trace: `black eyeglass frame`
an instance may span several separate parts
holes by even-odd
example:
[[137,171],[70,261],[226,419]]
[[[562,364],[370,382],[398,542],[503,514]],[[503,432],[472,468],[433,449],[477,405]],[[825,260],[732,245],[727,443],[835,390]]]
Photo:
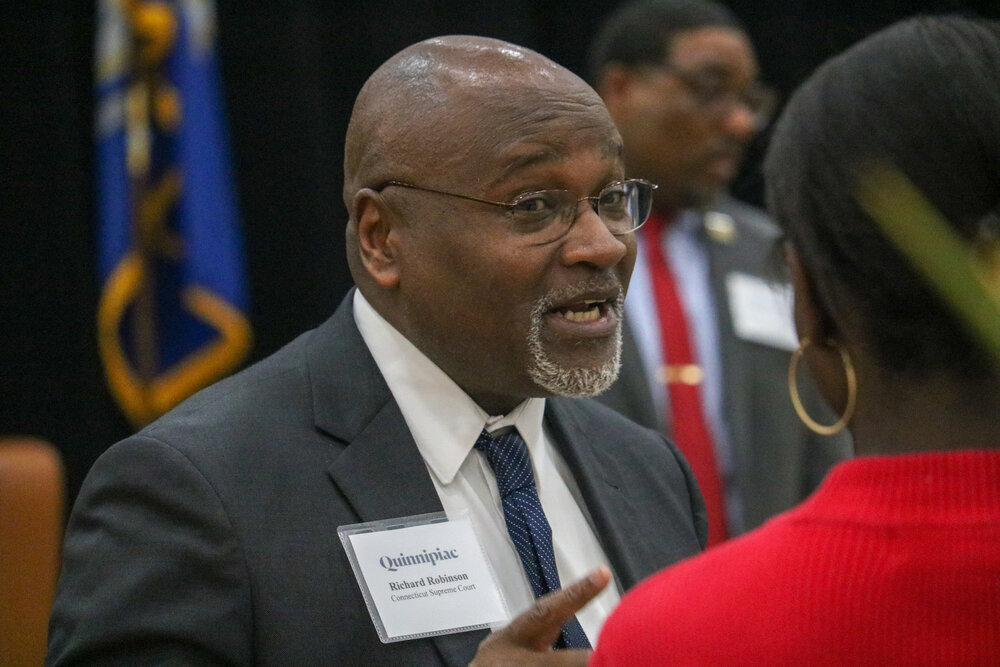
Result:
[[687,69],[680,68],[667,63],[645,63],[640,66],[644,71],[660,73],[678,79],[691,94],[696,104],[706,110],[716,107],[713,112],[725,117],[737,104],[744,106],[754,118],[755,127],[759,130],[768,124],[779,104],[780,95],[776,89],[759,81],[752,82],[750,86],[740,91],[719,88],[710,90],[698,77],[703,74],[712,74],[711,70]]
[[[387,187],[394,186],[453,197],[503,208],[510,212],[514,212],[520,203],[542,193],[551,192],[570,192],[564,189],[550,189],[526,192],[518,195],[510,202],[500,202],[457,193],[420,186],[408,182],[396,180],[388,180],[372,188],[375,192],[380,192]],[[600,216],[599,205],[601,196],[612,187],[626,185],[649,186],[648,198],[651,202],[653,190],[657,189],[658,185],[644,179],[623,179],[606,184],[597,195],[590,195],[577,198],[575,202],[577,208],[582,201],[588,201],[595,212]],[[631,229],[620,232],[608,229],[613,235],[620,236],[635,232],[648,220],[651,211],[647,210],[641,222],[634,225]],[[575,222],[579,216],[575,215],[566,227],[567,231]]]

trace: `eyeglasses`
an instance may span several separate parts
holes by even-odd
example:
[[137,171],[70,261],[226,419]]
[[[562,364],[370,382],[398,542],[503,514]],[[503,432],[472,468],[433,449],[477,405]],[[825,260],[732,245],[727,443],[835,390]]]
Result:
[[719,118],[727,116],[737,105],[741,105],[749,111],[757,129],[763,128],[769,121],[777,105],[778,95],[774,89],[759,82],[755,82],[740,90],[735,90],[723,72],[709,69],[687,70],[676,68],[668,64],[655,64],[647,67],[678,79],[689,91],[695,103],[705,112]]
[[535,244],[551,243],[565,235],[578,217],[579,203],[587,201],[613,235],[623,235],[635,231],[648,219],[652,202],[652,193],[658,186],[648,181],[639,179],[628,179],[607,184],[596,196],[578,197],[568,190],[554,189],[522,193],[509,202],[500,202],[424,187],[401,181],[390,180],[373,189],[380,192],[386,187],[395,186],[448,196],[504,208],[509,216],[513,231],[528,238]]

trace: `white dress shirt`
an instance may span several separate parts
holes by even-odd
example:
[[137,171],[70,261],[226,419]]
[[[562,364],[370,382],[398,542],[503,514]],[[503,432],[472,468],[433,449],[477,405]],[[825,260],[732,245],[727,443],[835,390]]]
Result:
[[[556,564],[561,583],[567,586],[602,565],[611,567],[585,514],[579,490],[563,458],[556,452],[543,426],[544,398],[532,398],[523,402],[507,415],[489,416],[457,384],[375,311],[358,290],[353,299],[355,321],[402,413],[424,461],[448,518],[469,517],[499,584],[501,594],[512,617],[527,609],[535,600],[514,545],[509,538],[495,477],[484,455],[473,447],[484,426],[491,432],[510,426],[515,426],[527,444],[532,461],[539,498],[552,530]],[[620,593],[614,581],[576,617],[593,645],[602,624],[619,600]]]

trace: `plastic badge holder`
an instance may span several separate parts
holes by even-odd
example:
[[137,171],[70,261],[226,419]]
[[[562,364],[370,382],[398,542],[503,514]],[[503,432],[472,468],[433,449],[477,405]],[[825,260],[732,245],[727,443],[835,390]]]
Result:
[[[468,523],[468,519],[463,517],[450,522],[444,512],[340,526],[337,530],[363,595],[367,608],[382,642],[387,643],[495,627],[509,621],[509,613],[483,549],[470,524],[466,527],[470,536],[462,544],[475,550],[469,557],[482,583],[493,586],[491,590],[477,590],[474,595],[486,597],[475,604],[475,612],[489,617],[468,625],[469,614],[458,610],[448,598],[454,598],[459,586],[469,586],[465,580],[457,579],[458,584],[439,582],[451,575],[425,574],[418,582],[436,581],[442,586],[436,589],[429,585],[419,586],[425,590],[402,589],[398,601],[384,595],[373,595],[368,578],[373,574],[385,575],[376,568],[367,574],[359,561],[359,551],[363,551],[361,543],[368,535],[418,527],[416,532],[431,547],[422,549],[408,558],[400,551],[400,559],[386,554],[375,562],[386,560],[389,566],[405,561],[419,572],[430,573],[438,569],[436,563],[448,563],[437,556],[448,556],[453,550],[435,551],[434,545],[447,541],[454,532],[455,524]],[[425,608],[410,607],[415,613],[398,617],[395,609],[386,609],[391,604],[406,604],[418,596],[423,599],[416,601]],[[443,619],[447,627],[430,627]],[[388,626],[382,615],[391,610]],[[455,616],[449,624],[448,616]],[[405,575],[399,576],[406,584]]]

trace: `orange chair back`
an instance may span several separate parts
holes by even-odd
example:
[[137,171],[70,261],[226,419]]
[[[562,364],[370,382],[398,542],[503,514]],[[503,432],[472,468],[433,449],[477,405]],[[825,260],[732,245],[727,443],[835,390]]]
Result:
[[0,441],[0,667],[42,665],[46,651],[47,625],[58,576],[64,509],[64,473],[61,457],[52,445],[39,439],[24,437],[2,437]]

